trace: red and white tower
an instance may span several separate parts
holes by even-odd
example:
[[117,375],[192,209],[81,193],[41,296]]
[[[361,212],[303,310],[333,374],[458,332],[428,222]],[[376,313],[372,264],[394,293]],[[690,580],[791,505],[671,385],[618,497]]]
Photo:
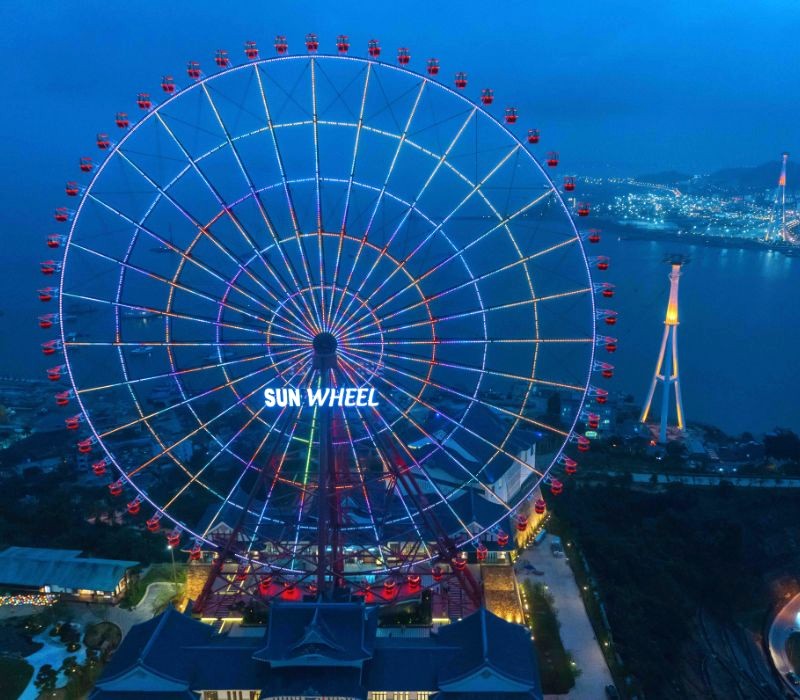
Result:
[[782,162],[781,171],[776,189],[773,196],[772,208],[768,227],[765,236],[765,240],[769,241],[779,239],[785,242],[791,241],[792,237],[787,228],[786,223],[786,187],[788,152],[782,153]]
[[674,389],[675,401],[676,427],[682,432],[685,426],[679,378],[677,344],[677,327],[679,323],[678,306],[678,290],[682,267],[689,262],[687,256],[673,255],[665,260],[671,264],[670,281],[670,291],[665,320],[665,328],[655,369],[648,394],[641,413],[640,422],[645,423],[649,415],[657,385],[662,384],[662,400],[659,433],[659,443],[667,442],[667,432],[670,410],[670,395]]

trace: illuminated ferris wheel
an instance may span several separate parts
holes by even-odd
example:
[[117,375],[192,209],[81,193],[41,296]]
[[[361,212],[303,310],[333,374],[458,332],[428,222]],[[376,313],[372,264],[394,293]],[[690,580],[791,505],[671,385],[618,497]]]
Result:
[[60,328],[60,337],[43,343],[43,354],[57,358],[47,376],[64,384],[55,396],[88,467],[149,531],[164,530],[171,545],[185,547],[193,560],[210,559],[227,585],[265,597],[342,589],[377,600],[391,600],[466,569],[467,557],[485,558],[488,544],[507,546],[511,529],[525,530],[528,509],[545,510],[539,491],[559,493],[561,471],[575,472],[572,450],[588,450],[588,438],[575,430],[598,427],[590,401],[605,402],[607,391],[592,384],[594,376],[611,377],[612,366],[595,358],[596,347],[614,352],[615,340],[596,333],[597,323],[614,325],[616,314],[596,307],[595,298],[613,296],[612,284],[592,281],[591,269],[608,269],[608,258],[585,253],[600,235],[575,225],[590,207],[574,201],[575,178],[554,179],[560,157],[553,150],[537,158],[538,129],[519,128],[526,118],[512,106],[499,108],[489,87],[471,101],[466,72],[444,82],[437,58],[419,62],[426,70],[415,73],[408,48],[384,62],[378,41],[369,42],[367,58],[352,56],[347,37],[339,36],[331,54],[321,54],[316,36],[307,35],[304,54],[292,55],[284,37],[276,37],[275,56],[264,59],[249,41],[241,65],[219,50],[210,68],[191,61],[182,77],[163,76],[159,100],[144,91],[137,96],[139,120],[117,112],[116,131],[97,135],[100,158],[80,158],[81,178],[67,183],[66,193],[77,206],[54,211],[63,229],[46,240],[64,258],[42,262],[42,272],[55,280],[38,295],[57,309],[39,318],[41,328]]

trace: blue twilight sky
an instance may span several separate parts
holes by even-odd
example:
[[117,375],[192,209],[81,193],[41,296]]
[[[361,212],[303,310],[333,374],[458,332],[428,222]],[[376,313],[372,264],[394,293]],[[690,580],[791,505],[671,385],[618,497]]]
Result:
[[[796,0],[565,0],[506,0],[502,2],[330,1],[239,2],[198,0],[130,2],[8,0],[0,5],[5,91],[0,118],[3,157],[0,178],[4,205],[0,211],[0,309],[6,329],[25,322],[38,310],[31,291],[42,280],[37,271],[44,235],[52,229],[52,208],[64,202],[63,182],[75,175],[78,156],[97,154],[93,139],[98,130],[114,132],[113,115],[118,109],[136,115],[135,94],[144,89],[158,96],[160,75],[171,72],[185,81],[185,61],[197,59],[210,69],[215,48],[227,48],[238,62],[244,40],[255,39],[268,56],[275,33],[287,34],[291,51],[302,51],[305,32],[317,32],[325,50],[332,50],[337,33],[349,33],[354,51],[364,55],[368,38],[379,37],[391,61],[396,46],[410,46],[413,65],[421,69],[429,55],[441,58],[443,79],[450,81],[455,70],[469,71],[471,95],[488,85],[496,90],[498,114],[504,104],[518,105],[521,125],[540,127],[545,145],[560,150],[564,163],[579,174],[637,174],[671,168],[703,173],[723,166],[750,165],[778,159],[781,151],[800,152],[800,3]],[[11,332],[0,334],[0,366],[19,356],[10,345],[17,341]],[[0,368],[19,372],[14,363]]]
[[227,48],[238,61],[243,40],[253,38],[267,51],[276,32],[286,34],[293,50],[300,50],[305,32],[315,31],[328,49],[339,32],[350,34],[354,50],[363,53],[367,39],[377,36],[391,56],[398,45],[410,46],[416,66],[431,54],[440,57],[448,80],[454,70],[468,70],[474,87],[489,85],[496,89],[498,102],[518,104],[523,117],[540,127],[568,160],[586,171],[613,168],[628,172],[672,167],[700,172],[723,166],[761,163],[800,146],[800,4],[795,0],[601,0],[469,2],[292,1],[274,2],[175,1],[110,3],[84,0],[77,2],[5,2],[1,10],[6,58],[6,107],[0,114],[7,151],[16,161],[56,169],[70,163],[78,148],[119,109],[130,108],[137,90],[156,89],[161,72],[183,73],[184,61],[194,58],[208,63],[215,48]]

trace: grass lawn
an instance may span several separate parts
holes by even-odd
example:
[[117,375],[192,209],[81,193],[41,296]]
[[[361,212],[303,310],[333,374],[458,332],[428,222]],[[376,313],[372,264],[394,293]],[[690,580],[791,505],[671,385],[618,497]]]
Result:
[[11,700],[19,697],[28,684],[33,674],[34,668],[24,660],[8,657],[0,657],[0,698],[7,698]]
[[[159,563],[151,566],[145,575],[130,587],[123,601],[124,607],[133,607],[139,603],[143,597],[149,584],[155,582],[174,582],[172,563]],[[175,571],[179,589],[185,586],[187,574],[187,565],[183,564],[176,564]]]
[[523,586],[531,607],[532,627],[539,664],[542,688],[545,694],[559,694],[566,693],[574,686],[576,670],[569,655],[564,648],[559,634],[559,625],[551,596],[547,593],[542,584],[532,584],[526,581]]

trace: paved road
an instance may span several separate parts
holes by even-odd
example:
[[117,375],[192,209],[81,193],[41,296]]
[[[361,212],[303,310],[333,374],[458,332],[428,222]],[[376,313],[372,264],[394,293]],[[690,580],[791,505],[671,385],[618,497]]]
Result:
[[124,637],[133,625],[152,619],[154,605],[158,600],[162,600],[174,590],[174,584],[166,582],[154,582],[149,584],[142,599],[136,607],[130,610],[118,606],[90,604],[78,602],[71,602],[66,605],[72,619],[84,626],[88,626],[101,621],[109,621],[121,628]]
[[524,569],[518,567],[520,581],[529,578],[533,583],[545,583],[553,597],[561,627],[560,632],[565,649],[571,653],[581,673],[568,696],[548,696],[548,698],[567,697],[571,700],[605,700],[605,686],[614,683],[588,617],[572,572],[564,557],[556,558],[551,554],[547,539],[538,547],[533,547],[522,553],[521,562],[528,561],[540,571],[544,572],[544,576],[526,575]]
[[778,613],[771,624],[768,637],[771,660],[784,680],[786,687],[794,691],[796,695],[800,696],[800,688],[791,685],[786,681],[785,674],[792,669],[786,653],[786,643],[790,635],[798,626],[798,616],[800,612],[800,594],[796,594]]
[[[736,476],[731,474],[709,475],[688,475],[660,473],[656,475],[658,485],[674,483],[678,483],[690,486],[718,486],[722,482],[726,482],[736,487],[774,488],[800,488],[800,479],[785,479],[761,477]],[[634,473],[630,474],[634,483],[652,483],[653,473]],[[621,477],[627,474],[622,472],[608,471],[607,475],[613,477]]]

